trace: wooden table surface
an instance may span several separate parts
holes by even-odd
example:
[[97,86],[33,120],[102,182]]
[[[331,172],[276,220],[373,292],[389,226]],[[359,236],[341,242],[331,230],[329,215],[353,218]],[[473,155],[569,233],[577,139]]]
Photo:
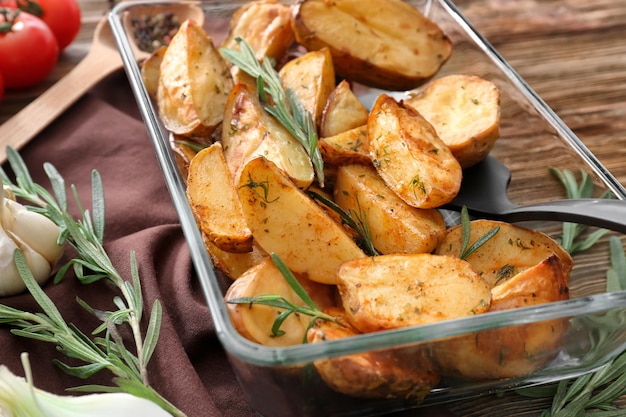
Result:
[[[626,184],[626,41],[626,0],[457,0],[457,4],[472,23],[496,48],[528,83],[616,176],[621,183]],[[87,51],[95,24],[109,7],[109,0],[79,0],[83,17],[83,26],[79,37],[62,55],[56,69],[48,80],[39,86],[24,91],[9,91],[0,105],[0,123],[6,120],[81,60]],[[544,400],[529,400],[512,394],[501,397],[491,397],[454,404],[450,407],[461,416],[536,416],[549,404]]]

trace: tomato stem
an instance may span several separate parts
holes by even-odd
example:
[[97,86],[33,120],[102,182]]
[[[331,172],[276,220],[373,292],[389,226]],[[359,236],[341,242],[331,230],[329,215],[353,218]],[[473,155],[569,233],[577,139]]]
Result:
[[4,7],[0,9],[0,15],[3,16],[3,20],[0,24],[0,34],[5,33],[9,33],[12,29],[17,18],[20,13],[19,9],[4,8]]
[[34,15],[40,18],[43,14],[43,9],[37,1],[31,0],[17,0],[16,2],[19,9],[23,11]]

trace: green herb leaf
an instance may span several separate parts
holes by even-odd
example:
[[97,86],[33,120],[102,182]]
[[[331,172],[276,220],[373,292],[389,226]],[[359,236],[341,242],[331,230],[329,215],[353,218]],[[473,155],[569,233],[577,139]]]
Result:
[[478,239],[470,246],[468,248],[471,236],[471,223],[468,212],[467,207],[463,206],[461,210],[462,243],[461,248],[460,259],[464,260],[478,249],[499,232],[500,228],[499,226],[494,227]]
[[219,50],[223,57],[257,80],[257,92],[264,106],[265,110],[277,119],[299,142],[304,148],[312,162],[319,183],[323,188],[325,178],[321,153],[318,146],[318,138],[312,115],[302,105],[295,93],[289,89],[284,89],[278,73],[274,68],[274,64],[271,59],[265,58],[262,63],[257,59],[253,50],[243,38],[237,37],[236,41],[239,46],[239,51],[233,49],[223,48]]
[[347,211],[342,208],[333,201],[314,191],[307,191],[307,194],[314,199],[319,201],[340,215],[342,222],[356,231],[359,236],[359,247],[361,247],[368,256],[375,256],[379,255],[372,241],[368,223],[367,220],[367,213],[362,210],[360,204],[357,193],[355,197],[358,207],[358,211],[353,210]]

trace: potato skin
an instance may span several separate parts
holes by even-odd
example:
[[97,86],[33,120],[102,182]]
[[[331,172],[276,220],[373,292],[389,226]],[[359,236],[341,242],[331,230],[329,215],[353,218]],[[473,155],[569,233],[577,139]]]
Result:
[[454,74],[431,81],[420,92],[405,100],[405,104],[414,108],[427,120],[432,124],[440,138],[450,149],[463,168],[471,167],[485,158],[489,153],[499,137],[500,115],[500,93],[497,87],[491,82],[480,77],[460,74]]
[[344,79],[340,81],[330,95],[324,107],[322,117],[320,124],[320,137],[322,138],[336,135],[349,130],[366,124],[369,112],[359,100],[352,90],[349,82]]
[[225,251],[240,253],[252,251],[252,234],[245,221],[240,201],[223,153],[221,144],[217,142],[195,154],[189,166],[187,181],[187,199],[192,209],[195,218],[203,234],[219,248]]
[[344,262],[340,267],[337,274],[337,285],[348,320],[355,328],[364,333],[432,323],[445,320],[483,313],[490,307],[490,286],[477,274],[471,269],[468,263],[457,258],[427,254],[400,254],[398,255],[383,255]]
[[157,92],[157,100],[160,116],[168,130],[176,134],[194,137],[209,137],[221,123],[227,97],[233,85],[233,82],[225,62],[214,46],[211,39],[198,24],[191,20],[186,20],[180,27],[163,55]]
[[279,74],[284,88],[292,90],[299,99],[301,104],[312,116],[315,126],[319,126],[321,121],[324,108],[330,96],[335,88],[335,73],[332,58],[327,48],[316,51],[312,51],[289,61],[280,69]]
[[335,135],[334,136],[322,137],[319,141],[320,151],[325,163],[337,166],[356,163],[371,165],[371,159],[369,153],[369,142],[367,134],[367,125],[362,125]]
[[328,216],[325,211],[303,192],[272,162],[260,156],[250,161],[245,165],[238,184],[238,191],[246,221],[252,232],[255,240],[267,253],[276,253],[292,271],[314,281],[326,284],[335,284],[337,267],[344,261],[366,256],[341,226]]
[[249,160],[262,156],[272,161],[281,169],[301,188],[307,188],[314,180],[314,171],[310,160],[301,144],[273,117],[263,108],[257,93],[252,86],[242,83],[238,83],[233,88],[228,97],[225,107],[221,142],[224,148],[224,154],[234,181],[237,183],[243,167]]
[[381,94],[372,108],[368,120],[368,135],[370,150],[370,156],[380,176],[393,191],[409,205],[419,208],[435,208],[450,202],[456,195],[460,189],[462,177],[462,168],[447,146],[443,143],[432,126],[415,110],[385,94]]
[[[492,287],[528,268],[538,264],[553,253],[558,256],[565,276],[567,280],[573,265],[572,257],[553,238],[542,232],[503,222],[480,219],[470,222],[470,245],[495,227],[499,227],[499,231],[476,251],[466,258],[476,272],[480,274]],[[460,256],[462,236],[462,226],[451,227],[435,253],[442,255]]]
[[346,211],[357,213],[363,218],[368,226],[374,247],[382,254],[423,253],[429,253],[436,249],[446,233],[446,226],[442,215],[436,209],[420,209],[409,206],[391,190],[385,184],[371,165],[343,165],[338,168],[334,190],[335,202]]
[[296,40],[310,50],[318,50],[324,47],[329,48],[338,74],[343,77],[369,86],[389,90],[409,90],[418,86],[433,76],[451,55],[452,43],[439,27],[415,8],[400,0],[301,0],[295,5],[292,20]]
[[[229,288],[224,298],[227,303],[228,312],[235,327],[240,334],[250,340],[268,346],[288,346],[300,344],[305,340],[305,335],[312,317],[301,314],[291,314],[282,324],[283,335],[276,336],[272,334],[272,326],[278,315],[284,310],[276,307],[252,303],[235,304],[227,302],[244,297],[252,297],[269,294],[282,296],[295,305],[303,306],[307,305],[293,290],[275,265],[272,259],[268,257],[262,260],[239,277]],[[307,290],[312,299],[322,308],[331,308],[334,304],[334,295],[331,287],[311,282],[301,277],[297,278]]]
[[[540,369],[557,355],[561,348],[563,338],[569,326],[567,318],[546,321],[487,330],[438,343],[433,346],[433,354],[443,374],[456,376],[471,380],[489,380],[524,376]],[[567,281],[559,257],[552,253],[548,258],[516,275],[505,282],[494,287],[490,311],[498,311],[521,307],[526,307],[569,299]]]
[[[366,352],[317,360],[313,363],[321,378],[334,390],[341,393],[362,398],[402,398],[422,400],[438,383],[440,378],[438,373],[423,347],[410,347],[408,348]],[[334,308],[324,312],[338,318],[341,324],[321,320],[317,320],[313,328],[307,334],[308,343],[322,343],[326,341],[342,339],[360,334],[360,332],[347,323],[340,308]]]

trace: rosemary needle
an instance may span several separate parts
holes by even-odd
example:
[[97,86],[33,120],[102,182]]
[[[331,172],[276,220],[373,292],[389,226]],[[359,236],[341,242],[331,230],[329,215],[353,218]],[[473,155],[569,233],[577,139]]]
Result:
[[257,59],[253,50],[243,38],[239,37],[235,40],[239,46],[239,51],[223,47],[220,51],[223,56],[237,66],[243,71],[257,80],[257,91],[266,111],[276,118],[300,143],[306,151],[314,167],[319,184],[323,189],[324,183],[324,175],[323,160],[318,145],[318,137],[311,113],[303,107],[295,93],[290,89],[284,89],[279,75],[273,66],[272,59],[265,58],[262,63]]

